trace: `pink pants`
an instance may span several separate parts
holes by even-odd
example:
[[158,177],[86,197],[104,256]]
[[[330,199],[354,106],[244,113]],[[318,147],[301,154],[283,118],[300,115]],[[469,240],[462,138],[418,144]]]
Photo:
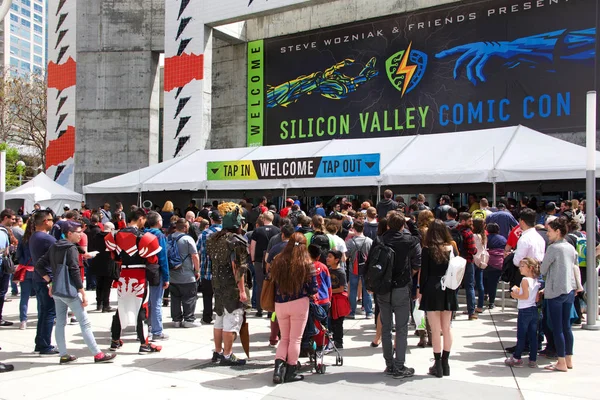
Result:
[[276,359],[284,360],[290,365],[295,365],[299,358],[302,337],[307,321],[309,310],[309,299],[305,297],[300,299],[284,303],[275,303],[275,310],[281,334],[281,339],[277,348],[276,355]]

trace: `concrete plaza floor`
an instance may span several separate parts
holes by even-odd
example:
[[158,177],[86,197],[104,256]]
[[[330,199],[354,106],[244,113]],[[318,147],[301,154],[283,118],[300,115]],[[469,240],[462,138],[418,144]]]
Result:
[[[134,330],[128,330],[123,337],[125,343],[114,363],[96,365],[85,347],[78,324],[67,326],[66,333],[69,351],[81,358],[71,365],[59,366],[57,357],[41,357],[33,352],[36,320],[36,301],[33,297],[29,304],[29,323],[27,331],[18,330],[18,298],[8,297],[11,301],[5,304],[4,318],[15,322],[15,326],[0,328],[0,361],[11,363],[16,367],[14,372],[0,374],[0,399],[96,399],[125,398],[164,399],[187,398],[256,399],[306,399],[310,398],[339,399],[393,398],[418,399],[453,399],[462,400],[474,398],[489,400],[536,399],[552,400],[599,399],[597,384],[600,354],[600,333],[575,328],[575,346],[574,369],[566,373],[544,371],[543,366],[551,362],[543,357],[539,359],[540,369],[504,367],[504,348],[516,343],[516,314],[514,309],[485,311],[477,321],[468,321],[466,316],[459,315],[453,324],[454,344],[451,356],[451,376],[440,379],[428,376],[427,371],[433,357],[431,348],[421,349],[416,346],[418,339],[410,333],[407,365],[417,370],[413,379],[396,380],[383,374],[384,364],[381,347],[372,349],[369,345],[374,334],[374,323],[357,314],[357,320],[345,320],[344,366],[329,366],[324,376],[305,372],[305,381],[275,386],[271,382],[274,350],[268,347],[269,322],[266,318],[249,317],[251,337],[251,358],[245,367],[222,367],[209,363],[213,347],[211,326],[174,329],[169,317],[169,308],[163,308],[166,331],[170,336],[161,353],[139,356]],[[96,338],[102,349],[108,349],[111,314],[88,311]],[[238,340],[233,348],[236,355],[245,357]],[[336,358],[327,355],[325,363],[334,364]],[[91,302],[87,310],[95,310],[95,303]],[[201,301],[199,297],[197,312],[201,312]],[[88,297],[94,300],[94,292],[88,292]]]

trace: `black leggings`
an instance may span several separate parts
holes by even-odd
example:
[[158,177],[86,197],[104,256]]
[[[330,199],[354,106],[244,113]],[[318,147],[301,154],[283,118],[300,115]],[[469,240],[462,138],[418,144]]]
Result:
[[[148,303],[144,304],[147,297],[148,292],[148,288],[146,284],[142,301],[142,305],[139,310],[137,319],[136,328],[136,332],[139,340],[141,344],[148,344],[147,331],[149,330],[144,331],[144,324],[147,324],[148,314],[148,309],[147,304]],[[111,339],[114,341],[119,340],[121,336],[121,325],[119,317],[119,312],[117,311],[113,317],[111,328]]]

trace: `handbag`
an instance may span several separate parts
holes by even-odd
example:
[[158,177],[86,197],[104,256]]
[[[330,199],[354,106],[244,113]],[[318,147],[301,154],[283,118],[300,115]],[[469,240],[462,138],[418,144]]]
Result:
[[67,253],[65,250],[65,253],[62,264],[59,264],[56,269],[53,281],[52,288],[52,295],[60,298],[71,299],[75,299],[78,295],[78,291],[72,284],[70,279],[69,268],[66,263]]
[[413,318],[415,322],[417,331],[422,330],[420,331],[426,330],[426,321],[425,312],[421,310],[420,309],[420,301],[417,299],[414,306],[413,311]]
[[16,271],[16,267],[12,258],[7,249],[2,255],[1,259],[2,267],[3,274],[11,275],[12,274]]
[[146,279],[149,285],[152,286],[158,286],[160,283],[160,265],[158,264],[148,264],[146,267]]
[[448,267],[445,274],[441,279],[441,286],[442,290],[446,290],[446,288],[453,290],[457,290],[460,286],[462,282],[465,273],[467,260],[460,256],[455,256],[452,247],[449,250],[450,253]]
[[334,293],[332,297],[331,311],[331,315],[332,319],[338,319],[346,316],[350,314],[351,308],[347,292],[341,293]]
[[273,280],[269,278],[266,278],[263,283],[263,284],[260,296],[260,302],[261,308],[269,312],[275,312],[275,284]]

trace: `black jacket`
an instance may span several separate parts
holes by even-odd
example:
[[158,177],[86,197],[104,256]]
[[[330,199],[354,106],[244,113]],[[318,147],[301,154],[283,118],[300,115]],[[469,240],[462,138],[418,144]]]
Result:
[[107,251],[105,240],[105,237],[110,233],[106,232],[101,232],[97,226],[98,230],[93,232],[88,238],[88,251],[98,251],[99,253],[93,258],[89,260],[90,272],[94,275],[104,277],[111,276],[115,262],[111,255],[111,252]]
[[394,269],[392,274],[393,288],[404,287],[412,282],[412,271],[416,271],[420,269],[421,265],[421,249],[419,237],[400,231],[389,230],[380,237],[384,244],[393,248],[395,252],[395,260]]
[[398,203],[397,203],[391,199],[384,199],[379,202],[376,207],[377,211],[378,218],[380,219],[385,218],[388,212],[394,210],[396,210],[398,206]]
[[79,264],[79,253],[76,244],[72,243],[65,239],[61,239],[50,247],[46,253],[38,261],[35,266],[35,269],[40,276],[47,275],[45,267],[49,265],[51,268],[53,276],[56,276],[56,272],[58,265],[62,264],[66,252],[66,263],[68,266],[71,284],[78,290],[83,289]]

